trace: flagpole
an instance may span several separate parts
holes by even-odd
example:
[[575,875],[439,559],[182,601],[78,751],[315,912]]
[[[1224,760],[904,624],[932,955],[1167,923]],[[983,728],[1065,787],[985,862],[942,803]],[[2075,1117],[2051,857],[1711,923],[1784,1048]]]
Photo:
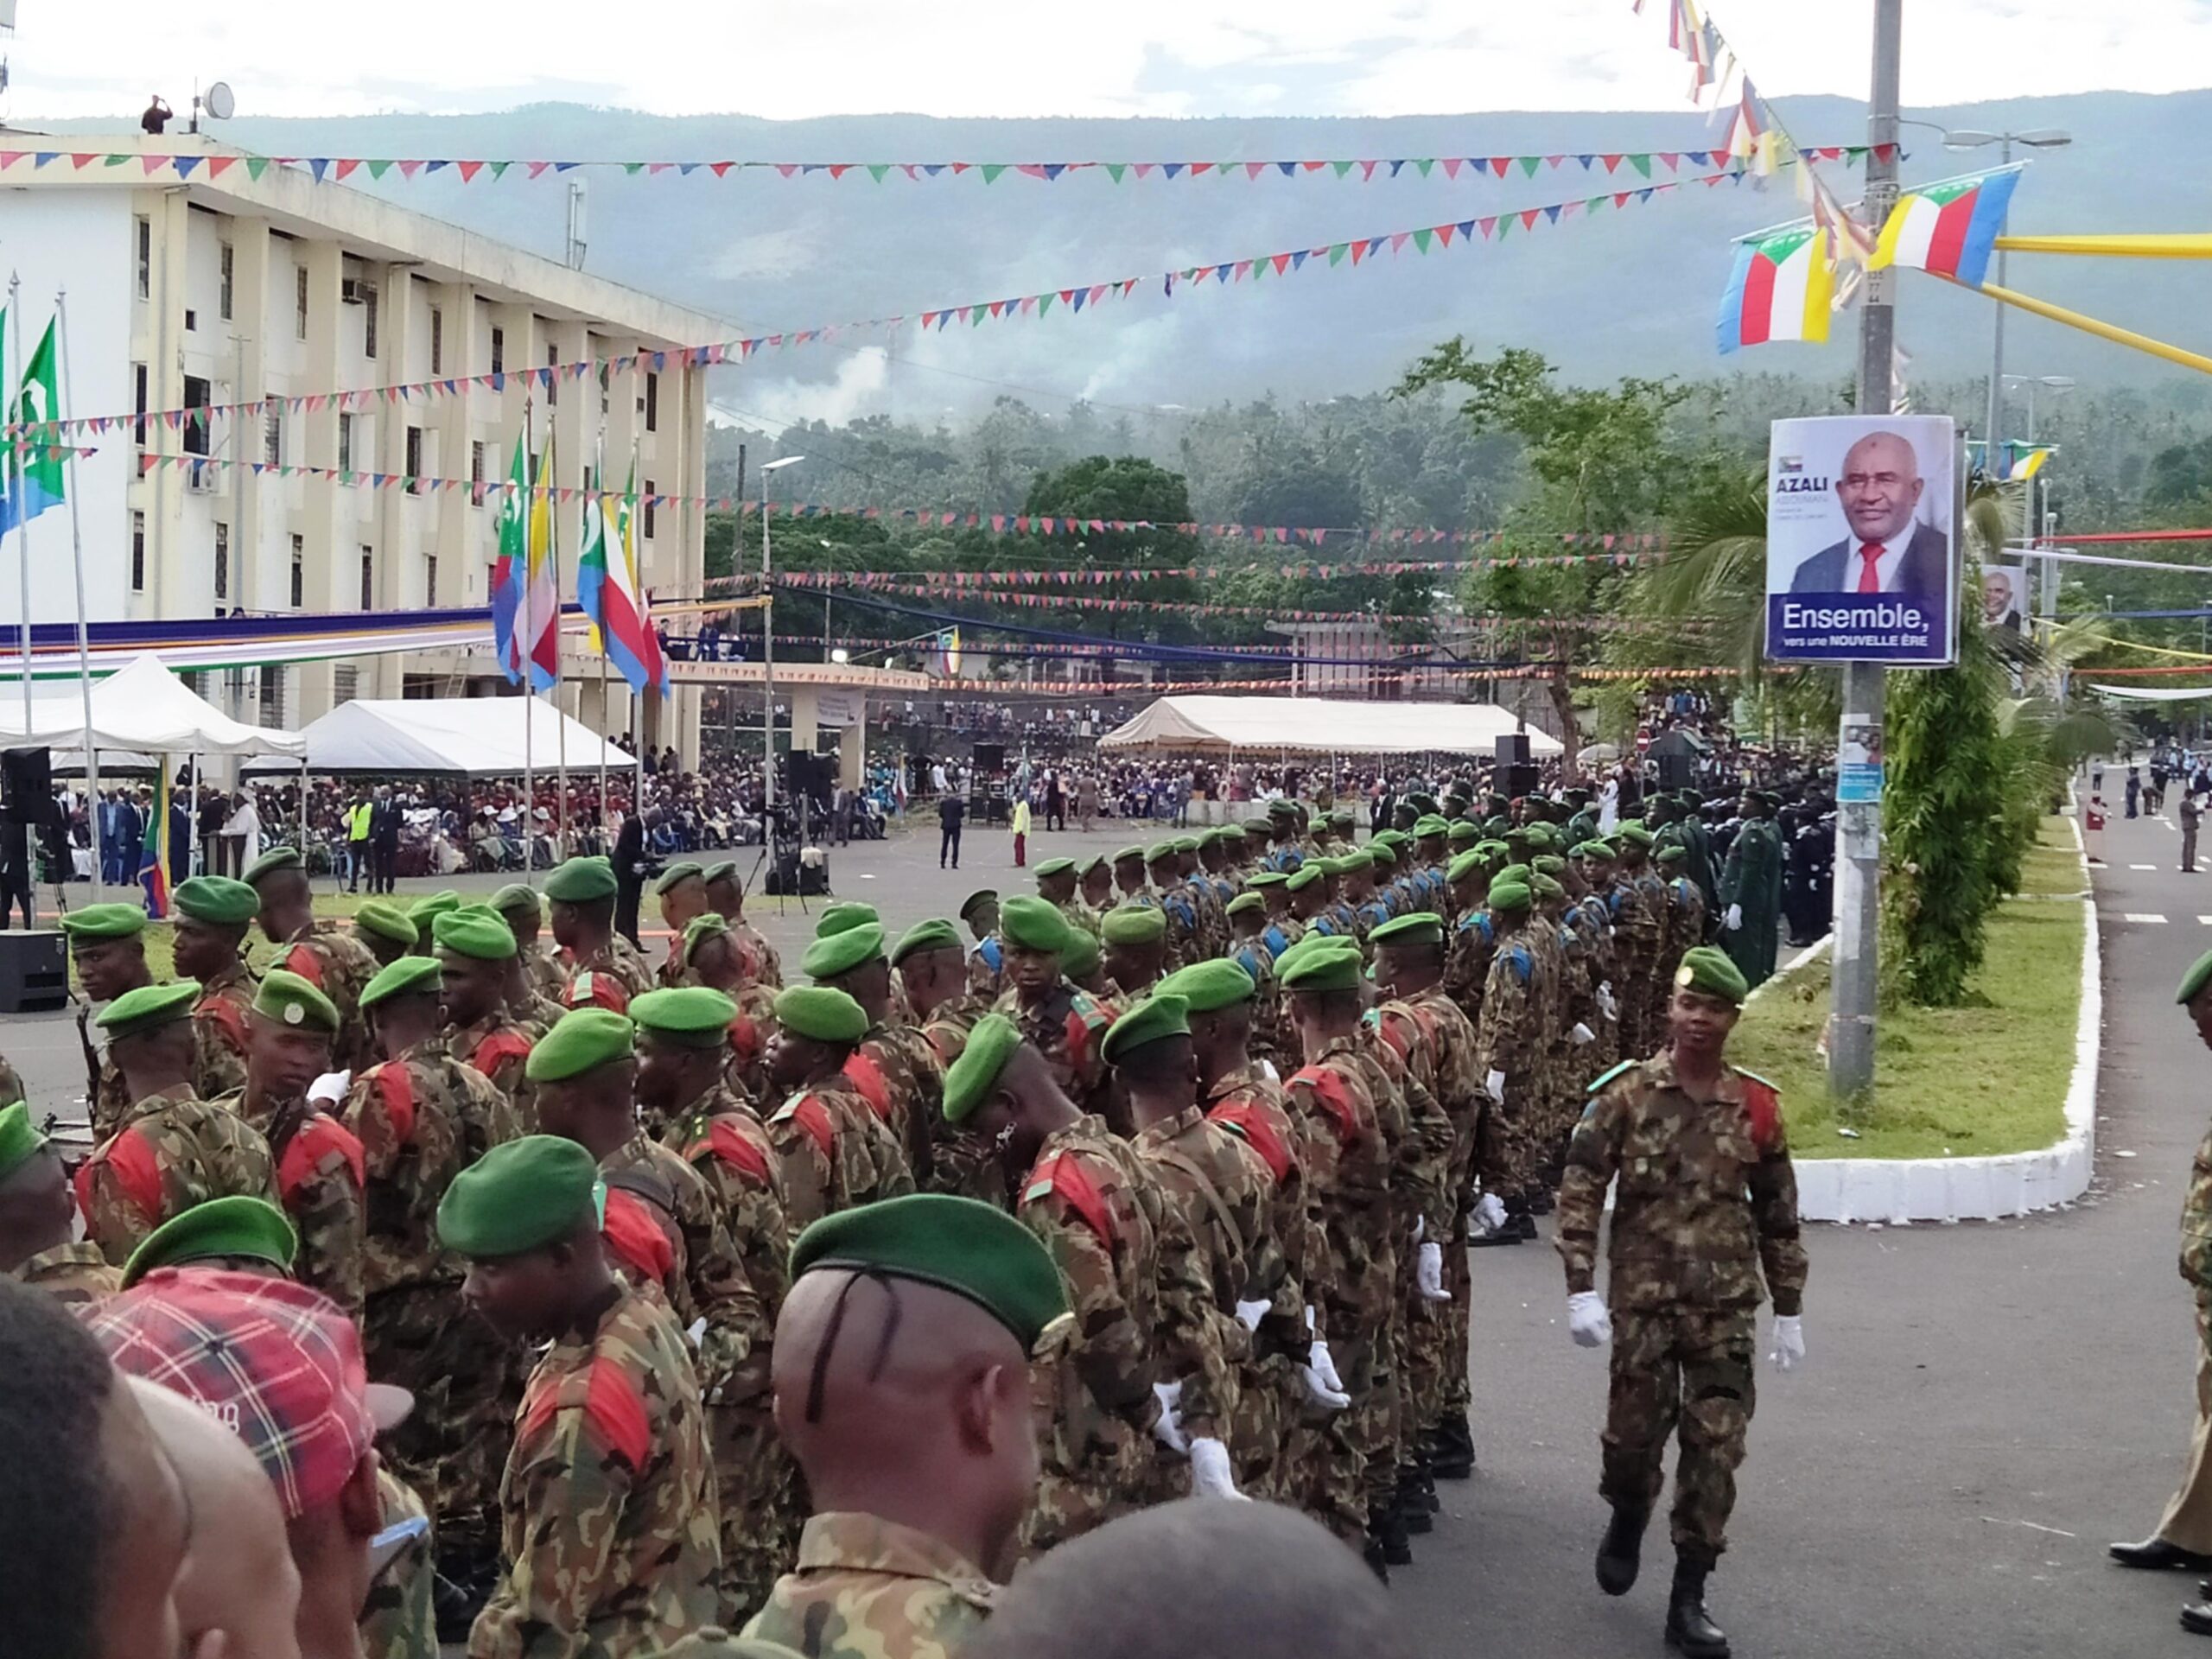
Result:
[[[600,655],[599,668],[599,722],[601,743],[598,772],[598,812],[601,838],[607,836],[609,812],[607,769],[606,754],[607,728],[611,724],[608,702],[607,633],[604,625],[606,585],[611,578],[611,568],[602,577],[601,625],[599,630]],[[603,398],[594,461],[594,489],[587,502],[586,512],[597,513],[603,559],[609,563],[619,550],[606,548],[607,523],[605,507],[607,480],[605,468],[606,405]]]
[[534,875],[534,768],[532,709],[537,696],[531,669],[535,642],[531,630],[530,531],[537,475],[536,459],[531,454],[534,427],[533,399],[526,394],[524,403],[525,485],[523,503],[523,565],[519,601],[518,637],[520,643],[521,679],[525,692],[524,772],[524,797],[521,816],[526,884],[532,884]]
[[[93,826],[92,885],[94,902],[100,902],[102,882],[97,825],[98,773],[92,695],[80,511],[82,492],[79,483],[77,448],[70,445],[64,459],[69,480],[67,491],[72,533],[76,633],[87,795]],[[55,296],[57,359],[61,404],[73,408],[65,288],[59,288]],[[26,692],[28,699],[29,670],[28,603],[26,600]]]
[[[632,553],[639,509],[634,493],[638,472],[639,442],[633,421],[631,465],[626,487],[618,554],[626,561],[625,569],[639,605],[641,629],[650,634],[652,624],[643,582]],[[649,676],[644,690],[631,694],[631,736],[633,769],[632,812],[643,819],[645,695],[658,690],[665,699],[665,663],[662,662],[663,683],[656,688]]]
[[556,753],[558,777],[556,822],[558,839],[556,850],[565,858],[569,845],[569,786],[565,738],[567,721],[559,694],[561,680],[559,616],[561,583],[557,531],[557,496],[548,493],[548,557],[552,576],[554,609],[551,632],[554,653],[554,681],[552,703],[556,720]]
[[[6,499],[16,516],[19,532],[20,638],[25,741],[34,730],[32,688],[31,597],[27,524],[22,514],[23,433],[12,430],[8,445]],[[22,321],[19,301],[20,277],[11,271],[6,311],[10,384],[17,388],[15,403],[3,406],[10,427],[20,426],[22,356],[20,339]],[[94,830],[95,865],[98,858],[97,826]]]

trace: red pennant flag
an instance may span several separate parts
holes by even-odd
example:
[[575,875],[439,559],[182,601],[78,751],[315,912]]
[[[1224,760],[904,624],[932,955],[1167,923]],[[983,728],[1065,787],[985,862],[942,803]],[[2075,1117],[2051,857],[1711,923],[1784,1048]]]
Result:
[[1480,232],[1484,239],[1491,238],[1497,221],[1495,215],[1480,219],[1478,223]]
[[415,177],[423,166],[423,161],[419,159],[403,159],[397,162],[404,176],[410,180]]
[[848,163],[830,164],[826,169],[834,180],[842,179],[845,173],[850,170],[853,164]]
[[458,161],[455,165],[464,182],[472,181],[486,163],[480,159]]
[[343,181],[361,165],[359,158],[340,158],[335,163],[334,176],[337,181]]
[[1522,211],[1520,217],[1525,228],[1532,229],[1536,221],[1541,215],[1541,208],[1531,208]]
[[1292,256],[1287,251],[1272,256],[1269,262],[1278,275],[1283,274],[1288,268]]

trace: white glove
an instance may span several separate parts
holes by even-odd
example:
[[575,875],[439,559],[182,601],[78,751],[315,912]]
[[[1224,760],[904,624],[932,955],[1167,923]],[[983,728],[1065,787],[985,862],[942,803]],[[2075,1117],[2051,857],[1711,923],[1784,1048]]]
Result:
[[1567,1307],[1571,1335],[1576,1344],[1586,1348],[1600,1347],[1610,1340],[1611,1334],[1610,1316],[1599,1295],[1594,1291],[1570,1294]]
[[1240,1301],[1236,1304],[1236,1315],[1248,1330],[1256,1332],[1260,1324],[1272,1306],[1270,1302],[1264,1300]]
[[1203,1436],[1192,1441],[1189,1447],[1194,1492],[1198,1496],[1249,1502],[1236,1487],[1225,1446],[1219,1440]]
[[1504,1104],[1505,1074],[1501,1071],[1494,1069],[1488,1072],[1484,1083],[1485,1090],[1495,1102]]
[[1733,931],[1740,930],[1742,924],[1742,914],[1740,904],[1730,904],[1725,914],[1723,925],[1726,931]]
[[1604,1017],[1609,1021],[1616,1021],[1618,1016],[1618,1004],[1610,982],[1600,982],[1596,991],[1595,997],[1599,1007]]
[[1794,1371],[1806,1362],[1806,1350],[1802,1330],[1802,1316],[1777,1316],[1773,1327],[1773,1344],[1770,1357],[1777,1370],[1785,1374]]
[[1570,1034],[1573,1042],[1579,1046],[1595,1041],[1595,1034],[1586,1023],[1578,1021],[1572,1029]]
[[306,1096],[308,1101],[342,1105],[350,1087],[351,1071],[340,1071],[320,1074],[309,1086]]
[[1156,1438],[1171,1451],[1186,1453],[1189,1448],[1179,1426],[1179,1408],[1182,1383],[1179,1381],[1173,1383],[1154,1383],[1154,1391],[1160,1407],[1160,1414],[1152,1427]]
[[1443,1258],[1440,1244],[1430,1242],[1419,1244],[1417,1262],[1417,1287],[1423,1300],[1431,1302],[1446,1302],[1450,1300],[1450,1294],[1442,1285]]
[[1334,1365],[1332,1357],[1325,1340],[1316,1337],[1309,1345],[1309,1361],[1301,1369],[1309,1394],[1317,1402],[1336,1410],[1350,1404],[1350,1395]]
[[1485,1192],[1477,1203],[1472,1212],[1472,1218],[1490,1233],[1494,1234],[1503,1230],[1508,1217],[1500,1197],[1493,1192]]

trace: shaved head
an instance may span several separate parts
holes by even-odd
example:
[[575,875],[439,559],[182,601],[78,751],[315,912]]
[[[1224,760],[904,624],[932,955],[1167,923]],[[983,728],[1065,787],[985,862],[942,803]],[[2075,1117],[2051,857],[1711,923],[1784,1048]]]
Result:
[[1854,536],[1867,543],[1886,543],[1909,531],[1923,488],[1916,452],[1908,439],[1896,433],[1876,432],[1861,438],[1847,450],[1836,485],[1840,502]]

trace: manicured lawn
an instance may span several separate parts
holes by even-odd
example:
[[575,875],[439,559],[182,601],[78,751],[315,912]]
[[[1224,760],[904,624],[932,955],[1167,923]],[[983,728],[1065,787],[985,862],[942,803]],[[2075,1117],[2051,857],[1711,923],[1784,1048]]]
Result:
[[[2072,1074],[2083,936],[2082,907],[2076,902],[2024,897],[2003,904],[1990,925],[1985,963],[1973,983],[1971,1005],[1955,1009],[1885,1008],[1878,1018],[1874,1101],[1857,1116],[1844,1117],[1827,1092],[1824,1060],[1815,1052],[1829,1008],[1830,979],[1825,958],[1768,991],[1748,1007],[1731,1044],[1732,1058],[1780,1086],[1794,1154],[1799,1157],[1932,1157],[2013,1153],[2050,1145],[2063,1135],[2063,1101]],[[2046,819],[2042,844],[2031,854],[2024,886],[2028,895],[2077,893],[2086,885],[2066,823]],[[1859,1132],[1856,1140],[1838,1133],[1846,1125]]]

